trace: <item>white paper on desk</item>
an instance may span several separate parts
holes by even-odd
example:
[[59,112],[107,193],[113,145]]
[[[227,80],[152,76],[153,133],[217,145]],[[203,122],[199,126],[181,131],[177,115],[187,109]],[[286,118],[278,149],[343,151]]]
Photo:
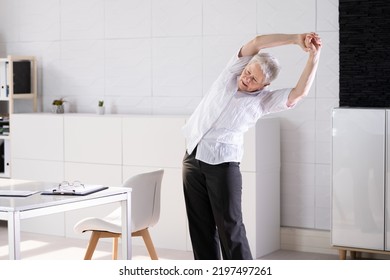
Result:
[[10,197],[26,197],[39,192],[40,191],[22,190],[0,190],[0,198],[1,196]]
[[82,187],[73,188],[65,189],[58,189],[58,187],[54,187],[46,190],[40,193],[43,195],[86,195],[103,190],[108,188],[107,186],[101,185],[85,185]]

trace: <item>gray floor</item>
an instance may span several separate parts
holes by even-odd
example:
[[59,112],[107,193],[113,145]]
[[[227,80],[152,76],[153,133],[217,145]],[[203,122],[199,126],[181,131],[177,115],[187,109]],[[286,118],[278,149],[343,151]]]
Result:
[[[83,259],[87,242],[87,240],[66,238],[39,234],[27,233],[22,233],[21,252],[23,260],[72,260]],[[338,255],[330,255],[311,253],[299,252],[293,251],[279,250],[261,258],[267,260],[333,260],[338,259]],[[193,260],[192,252],[188,251],[181,251],[156,248],[159,258],[163,260]],[[8,260],[8,242],[6,226],[0,224],[0,260]],[[111,242],[100,242],[94,254],[94,259],[105,260],[111,259]],[[144,246],[133,246],[133,259],[140,260],[146,260],[150,258]]]

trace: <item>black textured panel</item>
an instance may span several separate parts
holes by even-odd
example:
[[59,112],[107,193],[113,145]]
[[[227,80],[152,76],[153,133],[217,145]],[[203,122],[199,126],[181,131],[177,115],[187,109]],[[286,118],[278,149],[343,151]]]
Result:
[[368,1],[348,0],[339,0],[340,52],[340,106],[361,107],[390,107],[390,0],[372,0]]

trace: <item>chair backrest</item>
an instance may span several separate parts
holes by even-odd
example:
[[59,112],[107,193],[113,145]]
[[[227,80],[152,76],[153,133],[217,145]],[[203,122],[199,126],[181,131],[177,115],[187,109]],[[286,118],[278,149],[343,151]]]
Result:
[[132,188],[131,198],[132,218],[132,232],[133,232],[150,227],[154,225],[158,222],[160,215],[161,187],[162,179],[164,172],[163,168],[155,171],[138,174],[128,179],[124,182],[123,187],[127,187]]

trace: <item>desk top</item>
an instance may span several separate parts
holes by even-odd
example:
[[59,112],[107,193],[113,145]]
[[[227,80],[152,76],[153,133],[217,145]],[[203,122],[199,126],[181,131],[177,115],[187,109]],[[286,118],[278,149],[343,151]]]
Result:
[[52,206],[87,200],[104,197],[130,192],[131,188],[113,187],[87,195],[82,196],[62,195],[41,195],[41,191],[52,188],[59,183],[48,182],[44,182],[10,179],[0,179],[0,190],[22,190],[37,191],[39,192],[26,197],[10,197],[0,196],[0,212],[8,212],[23,211]]

